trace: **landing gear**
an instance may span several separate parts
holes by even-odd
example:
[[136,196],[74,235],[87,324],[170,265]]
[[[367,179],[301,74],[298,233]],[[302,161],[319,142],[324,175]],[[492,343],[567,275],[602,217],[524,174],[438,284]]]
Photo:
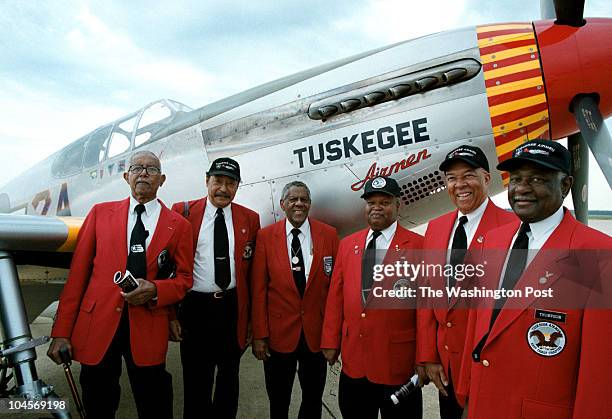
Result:
[[[14,398],[30,400],[60,400],[51,387],[38,378],[35,365],[36,355],[35,347],[48,342],[49,338],[45,336],[33,340],[27,318],[23,298],[19,284],[19,279],[12,255],[8,252],[0,251],[0,337],[4,340],[0,341],[0,398]],[[68,409],[52,411],[53,416],[59,418],[71,418]],[[9,388],[10,381],[14,380],[14,385]]]

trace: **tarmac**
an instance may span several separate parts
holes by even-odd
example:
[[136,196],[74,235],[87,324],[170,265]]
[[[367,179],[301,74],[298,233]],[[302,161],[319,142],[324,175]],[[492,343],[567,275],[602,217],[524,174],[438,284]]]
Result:
[[[265,388],[263,368],[262,362],[255,359],[250,350],[246,350],[242,358],[240,372],[240,393],[238,413],[238,418],[247,419],[262,419],[269,418],[269,406]],[[36,362],[38,375],[45,383],[53,385],[56,392],[60,398],[69,400],[71,411],[73,419],[79,417],[72,399],[62,366],[55,365],[46,355],[47,344],[37,348],[38,358]],[[183,401],[180,356],[178,343],[170,342],[167,360],[167,368],[173,378],[174,400],[174,418],[181,418]],[[339,374],[339,369],[335,366],[328,369],[328,375],[324,395],[323,418],[341,418],[337,401],[337,393]],[[137,419],[134,401],[132,397],[126,372],[124,367],[121,379],[122,395],[119,410],[116,417],[120,419]],[[30,324],[33,337],[49,335],[53,317],[57,305],[55,301]],[[429,419],[439,418],[437,392],[432,384],[423,388],[424,418]],[[296,377],[289,414],[289,418],[297,418],[301,397],[300,387]],[[12,414],[7,416],[14,419],[45,417],[38,414]],[[77,383],[80,369],[79,364],[75,362],[70,369]]]

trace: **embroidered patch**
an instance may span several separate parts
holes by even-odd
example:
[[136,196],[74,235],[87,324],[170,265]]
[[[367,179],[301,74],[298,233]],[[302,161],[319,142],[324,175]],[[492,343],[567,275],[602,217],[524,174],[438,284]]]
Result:
[[544,321],[533,324],[529,329],[527,333],[527,337],[528,343],[531,349],[538,354],[546,357],[555,356],[562,352],[566,344],[566,336],[563,330],[557,325],[553,323]]
[[373,180],[371,186],[376,189],[378,189],[382,188],[386,186],[386,180],[383,178],[380,177]]
[[330,276],[332,272],[333,262],[333,257],[331,256],[324,256],[323,259],[323,267],[325,275]]
[[[410,283],[408,279],[403,278],[396,281],[393,286],[393,290],[397,292],[398,297],[396,298],[404,299],[408,298],[408,295],[405,290],[409,288]],[[406,294],[401,294],[403,292]]]
[[243,254],[243,259],[251,259],[253,255],[255,244],[255,242],[253,241],[249,241],[247,242],[246,242]]

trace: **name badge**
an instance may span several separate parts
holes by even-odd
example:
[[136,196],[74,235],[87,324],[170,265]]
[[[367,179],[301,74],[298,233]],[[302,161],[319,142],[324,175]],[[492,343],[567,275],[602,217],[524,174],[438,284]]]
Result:
[[549,321],[553,321],[563,323],[567,322],[566,321],[566,313],[550,311],[536,309],[535,314],[535,318],[538,319]]

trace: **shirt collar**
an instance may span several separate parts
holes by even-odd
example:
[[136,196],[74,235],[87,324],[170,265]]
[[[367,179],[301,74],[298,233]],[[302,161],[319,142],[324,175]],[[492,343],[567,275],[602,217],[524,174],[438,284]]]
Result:
[[[299,228],[300,232],[306,236],[309,234],[310,228],[309,221],[307,217],[306,219]],[[295,228],[286,218],[285,227],[286,225],[286,235],[289,236],[293,233],[290,232]]]
[[550,216],[540,221],[532,223],[529,223],[530,229],[534,240],[539,240],[543,237],[551,234],[554,229],[562,222],[564,215],[564,209],[562,205],[557,211]]
[[[206,208],[205,215],[206,213],[208,217],[215,217],[218,207],[217,207],[212,203],[210,199],[206,199]],[[223,208],[224,217],[226,218],[231,215],[231,207],[232,203],[230,203],[230,204]]]
[[[149,216],[160,207],[160,204],[157,198],[156,198],[144,204],[145,210],[145,216]],[[129,215],[133,214],[135,210],[135,207],[140,203],[132,196],[130,196]]]
[[[391,240],[393,237],[396,231],[397,227],[397,220],[390,225],[390,226],[385,229],[381,231],[382,236],[384,237],[387,242],[391,242]],[[366,243],[369,241],[372,236],[373,232],[374,231],[370,228],[366,239]]]
[[467,214],[465,214],[460,211],[458,211],[458,219],[462,216],[466,216],[468,220],[468,223],[473,223],[471,222],[479,221],[482,217],[484,213],[489,202],[489,198],[486,198],[481,205],[471,212]]

